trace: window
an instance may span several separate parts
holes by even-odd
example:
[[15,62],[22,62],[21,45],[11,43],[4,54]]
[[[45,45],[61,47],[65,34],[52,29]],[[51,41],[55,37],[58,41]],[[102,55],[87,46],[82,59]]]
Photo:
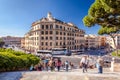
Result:
[[44,37],[41,37],[41,40],[44,40]]
[[58,46],[58,42],[56,42],[56,46]]
[[41,42],[42,47],[44,44],[44,42]]
[[53,34],[52,30],[51,32],[50,30],[50,34]]
[[65,31],[64,34],[65,35],[66,35]]
[[60,32],[56,31],[56,35],[60,34],[58,33]]
[[56,29],[60,28],[58,27],[60,26],[56,25]]
[[58,40],[58,37],[56,37],[56,40]]
[[50,29],[53,29],[53,25],[50,25]]
[[62,42],[60,42],[60,47],[62,44]]
[[47,41],[46,43],[46,47],[48,45]]
[[44,32],[47,34],[48,34],[48,31]]
[[74,45],[74,42],[72,42],[72,45]]
[[50,40],[52,40],[52,37],[50,37]]
[[41,28],[44,29],[44,25],[43,24]]
[[65,36],[64,39],[65,40],[66,40]]
[[60,40],[62,40],[62,37],[60,37]]
[[41,31],[41,34],[44,34],[44,31]]
[[46,29],[48,29],[48,25],[46,25]]
[[62,29],[62,26],[60,26],[60,29]]
[[69,36],[69,33],[66,34]]
[[84,37],[83,33],[82,35],[81,33],[80,37]]
[[64,29],[65,31],[65,26]]
[[62,44],[65,45],[65,42]]
[[50,46],[52,46],[52,42],[50,42]]
[[60,32],[60,35],[62,35],[62,32]]
[[69,28],[68,29],[69,31]]
[[48,40],[48,37],[46,37],[46,40]]

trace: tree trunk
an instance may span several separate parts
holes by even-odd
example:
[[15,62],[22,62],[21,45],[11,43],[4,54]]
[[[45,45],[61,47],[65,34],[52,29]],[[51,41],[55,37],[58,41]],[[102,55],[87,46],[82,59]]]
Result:
[[118,55],[118,51],[116,43],[115,42],[115,38],[117,36],[113,34],[112,36],[112,34],[110,35],[113,40],[114,45],[116,50],[116,57]]

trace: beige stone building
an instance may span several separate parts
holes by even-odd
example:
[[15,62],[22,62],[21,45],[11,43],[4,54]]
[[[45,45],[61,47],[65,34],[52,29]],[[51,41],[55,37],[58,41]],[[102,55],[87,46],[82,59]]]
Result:
[[10,45],[18,47],[21,47],[21,41],[22,37],[15,37],[11,36],[7,36],[5,37],[1,37],[2,39],[5,43],[5,45]]
[[21,48],[25,48],[25,38],[22,38],[21,41]]
[[98,40],[96,35],[85,35],[85,48],[88,49],[93,48],[97,48],[99,44],[98,41]]
[[79,48],[83,47],[84,43],[84,36],[85,32],[82,30],[78,28],[78,27],[71,23],[66,23],[60,20],[56,19],[52,17],[51,13],[48,13],[46,18],[43,18],[35,22],[33,22],[31,28],[29,32],[25,34],[25,49],[28,50],[32,51],[41,50],[49,50],[53,48],[66,48],[71,50],[76,49],[81,49]]
[[90,35],[85,35],[85,48],[89,49],[92,48],[96,48],[105,47],[106,45],[106,37],[104,36],[100,36],[94,35],[88,34]]

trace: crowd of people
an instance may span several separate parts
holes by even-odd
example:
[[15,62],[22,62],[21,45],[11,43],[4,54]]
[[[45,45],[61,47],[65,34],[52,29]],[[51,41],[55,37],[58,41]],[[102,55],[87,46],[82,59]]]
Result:
[[30,70],[33,71],[31,70],[44,71],[50,71],[48,70],[53,71],[58,71],[63,70],[68,71],[69,69],[73,69],[74,67],[73,63],[66,60],[65,62],[62,62],[60,58],[49,58],[51,59],[46,59],[42,60],[39,64],[34,66],[32,65],[31,64]]
[[[41,60],[39,64],[34,66],[32,65],[31,64],[30,70],[33,71],[31,70],[44,71],[58,71],[58,72],[62,70],[65,70],[67,73],[71,68],[71,70],[75,68],[75,65],[71,62],[67,60],[63,62],[61,59],[62,58],[52,58],[48,59],[49,58]],[[79,66],[81,68],[82,68],[83,73],[87,72],[88,67],[89,68],[92,68],[97,67],[98,69],[98,73],[102,73],[103,72],[103,68],[104,62],[102,58],[101,57],[97,57],[99,58],[97,59],[95,65],[89,65],[91,64],[88,56],[83,56],[80,61]]]

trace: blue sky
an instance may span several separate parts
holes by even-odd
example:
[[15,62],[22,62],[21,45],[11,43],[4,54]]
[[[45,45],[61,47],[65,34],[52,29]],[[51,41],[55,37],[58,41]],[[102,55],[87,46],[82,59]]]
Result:
[[0,36],[8,36],[6,35],[15,36],[19,36],[23,37],[25,33],[27,33],[29,30],[31,26],[32,22],[36,21],[37,20],[43,18],[41,17],[46,17],[47,13],[50,12],[51,12],[54,17],[65,22],[71,22],[78,26],[81,29],[85,30],[86,34],[97,34],[99,27],[97,26],[90,28],[85,27],[82,21],[83,17],[86,15],[87,15],[88,10],[90,6],[94,1],[95,0],[0,0]]

